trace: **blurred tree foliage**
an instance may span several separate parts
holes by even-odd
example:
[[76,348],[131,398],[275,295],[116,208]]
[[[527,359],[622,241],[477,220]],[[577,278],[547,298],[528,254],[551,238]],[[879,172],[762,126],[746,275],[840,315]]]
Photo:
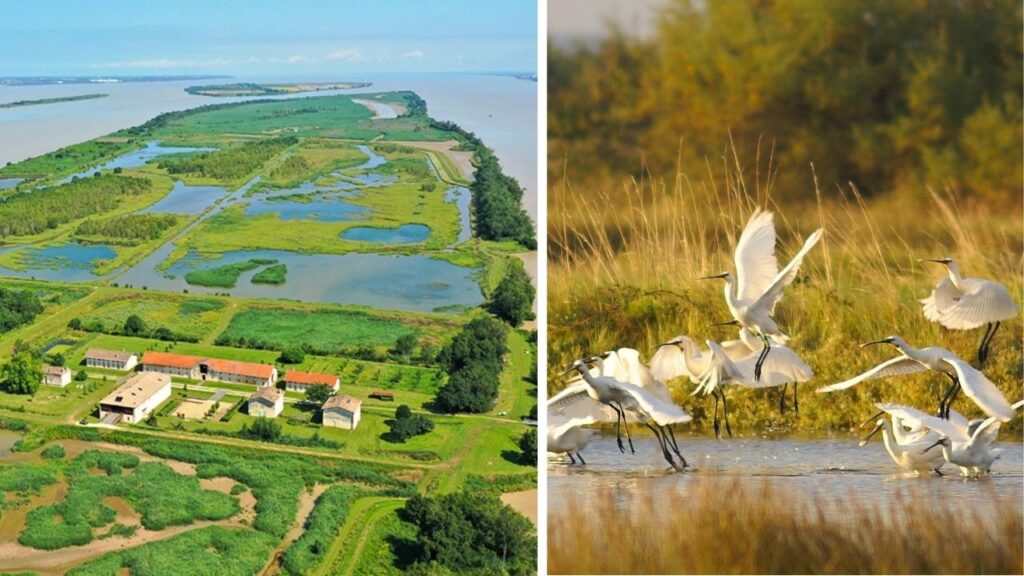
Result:
[[677,166],[689,174],[722,170],[735,159],[725,151],[733,145],[743,171],[752,174],[758,162],[763,175],[769,155],[779,168],[776,185],[788,195],[813,197],[809,164],[813,162],[823,188],[852,181],[867,195],[895,191],[925,194],[925,186],[950,184],[991,201],[1021,197],[1022,120],[1022,4],[1014,0],[717,0],[713,2],[675,0],[663,9],[654,37],[634,40],[614,31],[599,44],[549,49],[549,127],[552,178],[558,177],[566,160],[572,180],[638,173],[642,165],[661,175]]

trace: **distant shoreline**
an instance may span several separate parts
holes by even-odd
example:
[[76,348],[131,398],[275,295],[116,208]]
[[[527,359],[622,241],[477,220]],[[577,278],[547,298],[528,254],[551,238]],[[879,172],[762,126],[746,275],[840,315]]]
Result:
[[61,97],[39,99],[27,100],[22,100],[6,103],[0,103],[0,109],[49,104],[87,100],[102,98],[109,96],[109,94],[101,93],[89,94]]
[[352,89],[369,87],[372,83],[364,82],[313,82],[309,83],[276,83],[272,84],[250,83],[237,83],[218,85],[190,86],[184,89],[188,94],[215,97],[236,97],[261,96],[315,92],[330,90]]
[[148,76],[30,76],[10,76],[0,77],[0,86],[30,86],[76,84],[104,84],[133,83],[208,80],[230,78],[232,76],[222,75],[150,75]]

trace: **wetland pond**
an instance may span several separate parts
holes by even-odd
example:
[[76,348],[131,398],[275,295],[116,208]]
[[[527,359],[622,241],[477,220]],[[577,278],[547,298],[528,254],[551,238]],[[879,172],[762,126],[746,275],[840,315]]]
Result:
[[[612,497],[620,507],[632,496],[671,490],[671,494],[685,494],[694,483],[715,479],[727,488],[735,480],[755,488],[765,481],[806,497],[802,503],[827,505],[852,500],[884,510],[899,497],[914,495],[969,508],[995,507],[1009,500],[1024,508],[1024,460],[1021,443],[997,442],[1003,455],[994,463],[990,477],[978,479],[962,479],[956,467],[946,464],[942,469],[944,476],[924,475],[918,477],[904,471],[892,461],[877,437],[864,447],[859,447],[855,437],[785,438],[738,437],[719,441],[712,438],[676,434],[679,448],[691,467],[680,473],[671,470],[663,460],[656,440],[652,436],[633,437],[636,454],[620,454],[613,434],[602,434],[594,438],[582,453],[587,465],[570,465],[554,459],[548,462],[549,509],[554,513],[568,509],[566,501],[574,496],[584,502],[602,495]],[[666,506],[686,506],[686,501],[673,501]]]
[[[359,188],[391,184],[396,177],[373,171],[388,161],[363,144],[358,147],[368,158],[360,166],[332,173],[328,186],[309,182],[292,189],[249,192],[259,181],[258,177],[233,192],[214,186],[191,186],[177,180],[169,195],[141,211],[198,215],[202,216],[133,267],[102,277],[124,285],[174,291],[225,292],[242,296],[278,298],[360,305],[399,310],[426,311],[475,307],[484,301],[473,270],[423,255],[354,254],[307,254],[274,250],[240,250],[205,258],[192,252],[162,272],[161,266],[173,252],[177,241],[200,223],[234,203],[244,203],[248,215],[276,212],[282,220],[351,221],[367,216],[369,209],[344,201]],[[75,282],[102,279],[91,271],[96,262],[117,257],[111,246],[69,243],[55,247],[0,247],[0,253],[24,249],[23,270],[0,269],[2,275]],[[252,284],[251,278],[257,271],[243,273],[234,289],[208,288],[186,284],[183,276],[190,271],[248,260],[254,258],[275,259],[289,268],[285,285]],[[395,228],[353,227],[340,234],[343,239],[382,244],[413,244],[426,241],[431,228],[420,224],[406,224]],[[146,146],[79,174],[88,175],[99,169],[140,166],[162,155],[206,151],[210,148],[171,148],[152,141]],[[445,199],[458,205],[463,228],[459,236],[460,243],[469,237],[469,190],[450,189]]]

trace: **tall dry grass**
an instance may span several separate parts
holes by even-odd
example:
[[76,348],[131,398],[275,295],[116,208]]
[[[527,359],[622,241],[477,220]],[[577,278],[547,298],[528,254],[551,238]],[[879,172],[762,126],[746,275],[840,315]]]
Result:
[[[817,372],[814,381],[800,387],[800,416],[779,416],[774,400],[777,390],[728,390],[734,429],[770,424],[812,429],[846,427],[872,414],[874,401],[896,401],[934,411],[948,381],[937,375],[924,374],[874,382],[832,395],[814,395],[813,389],[854,375],[895,354],[887,346],[861,350],[857,344],[897,333],[915,346],[943,346],[972,362],[983,331],[949,331],[925,320],[918,302],[945,273],[941,266],[916,262],[920,258],[954,256],[966,275],[1000,280],[1019,301],[1022,289],[1022,222],[1020,200],[1008,207],[961,200],[953,190],[923,190],[919,196],[865,200],[853,186],[819,187],[810,166],[806,185],[815,189],[818,203],[787,204],[785,191],[774,189],[775,168],[769,158],[757,163],[766,167],[752,174],[743,174],[736,159],[726,155],[721,161],[731,168],[724,180],[678,173],[584,189],[573,188],[570,177],[555,181],[549,193],[549,374],[579,357],[623,346],[636,348],[649,357],[656,344],[683,332],[698,340],[735,338],[734,328],[710,328],[709,323],[730,320],[720,282],[698,281],[699,276],[733,269],[732,250],[751,212],[758,206],[775,211],[780,265],[786,262],[813,229],[824,227],[824,239],[805,260],[798,281],[789,288],[777,310],[777,319],[792,339],[791,344]],[[984,371],[1012,401],[1022,398],[1022,324],[1019,318],[1003,324],[994,342]],[[676,399],[698,416],[694,426],[704,426],[711,405],[689,398],[690,383],[672,382]],[[971,416],[979,412],[961,395],[954,407]],[[1019,419],[1003,430],[1021,431]],[[552,379],[549,394],[564,386]]]
[[574,498],[549,512],[548,565],[551,574],[989,574],[1021,574],[1024,569],[1024,522],[1019,502],[993,500],[990,506],[965,512],[925,493],[907,492],[884,508],[837,495],[832,502],[809,502],[803,494],[781,488],[767,481],[757,486],[717,479],[701,481],[685,491],[661,493],[598,494]]

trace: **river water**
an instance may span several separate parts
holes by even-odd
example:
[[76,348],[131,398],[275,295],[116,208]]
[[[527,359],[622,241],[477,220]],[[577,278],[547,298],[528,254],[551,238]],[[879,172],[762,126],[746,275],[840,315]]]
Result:
[[712,438],[677,435],[680,450],[692,468],[680,473],[671,470],[664,461],[654,437],[633,438],[636,454],[620,454],[613,434],[595,437],[582,453],[588,465],[582,466],[552,461],[548,463],[548,507],[553,511],[562,508],[572,496],[587,498],[609,493],[624,503],[630,496],[645,492],[678,489],[676,493],[685,494],[688,487],[701,480],[720,479],[726,487],[736,480],[756,486],[765,480],[807,496],[807,501],[828,501],[855,495],[859,502],[883,507],[902,495],[919,493],[967,507],[992,507],[995,499],[1015,501],[1018,508],[1024,507],[1024,457],[1021,443],[1000,442],[1003,453],[993,466],[991,476],[980,479],[963,479],[956,468],[946,463],[942,470],[945,476],[926,475],[918,477],[901,469],[890,459],[880,440],[859,448],[856,438],[844,436],[819,438],[737,438],[719,441]]

